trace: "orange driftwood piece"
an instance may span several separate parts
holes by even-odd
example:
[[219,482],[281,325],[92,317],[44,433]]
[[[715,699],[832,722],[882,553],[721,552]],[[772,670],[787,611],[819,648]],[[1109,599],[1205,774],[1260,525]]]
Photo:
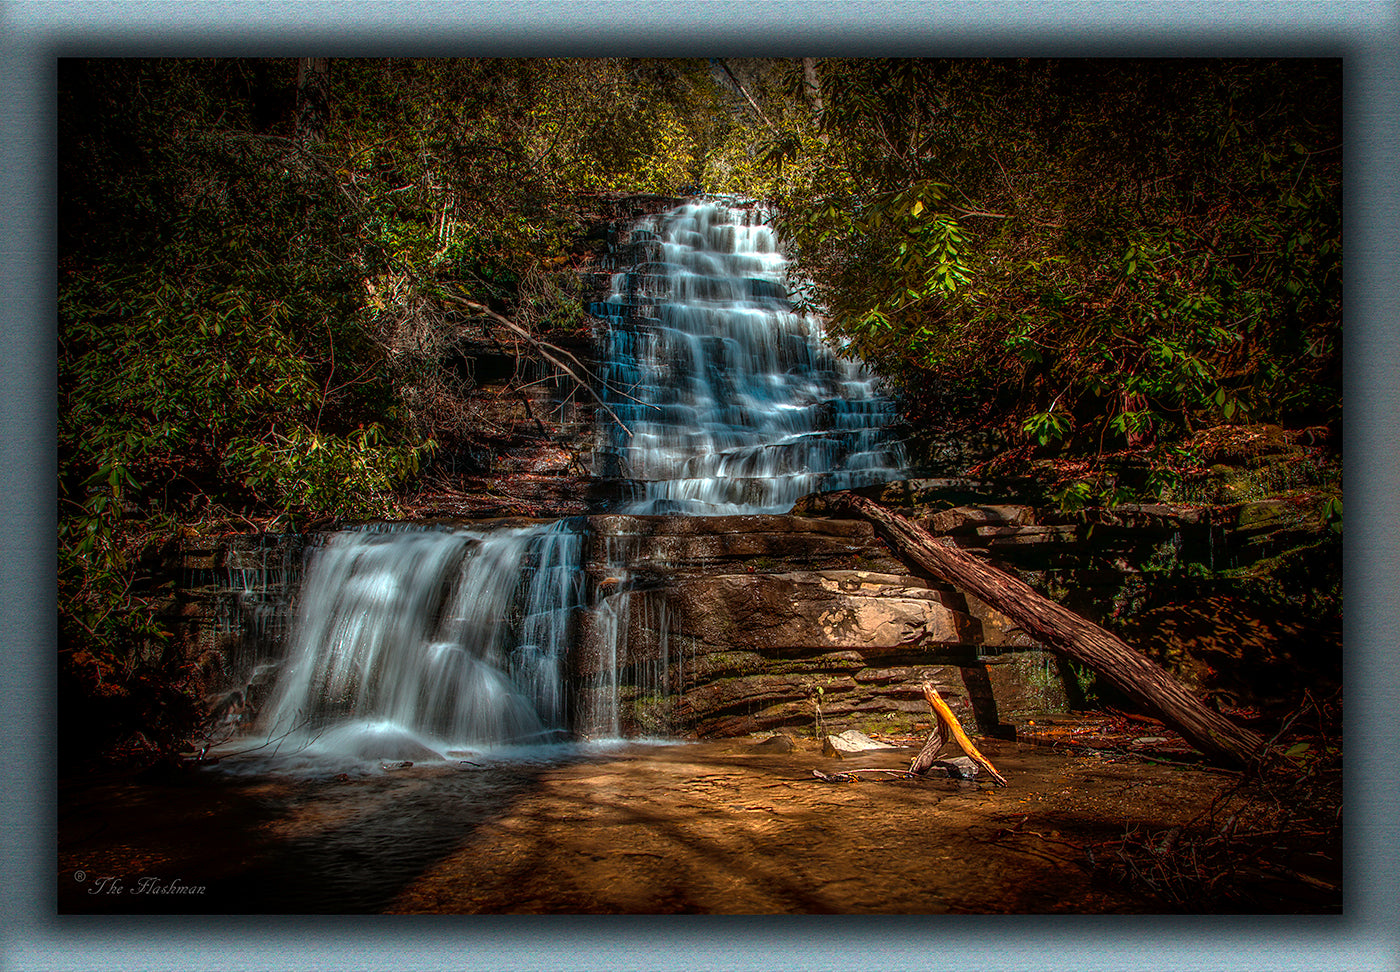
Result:
[[930,736],[923,749],[910,764],[910,772],[921,774],[931,765],[951,737],[967,756],[985,770],[998,785],[1004,786],[1009,785],[989,760],[980,753],[963,730],[952,710],[940,696],[932,684],[925,682],[922,687],[923,695],[933,711],[937,721],[937,728]]

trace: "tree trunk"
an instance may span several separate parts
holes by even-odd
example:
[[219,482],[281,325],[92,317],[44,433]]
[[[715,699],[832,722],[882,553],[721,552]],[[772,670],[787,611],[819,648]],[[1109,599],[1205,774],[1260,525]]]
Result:
[[833,496],[834,505],[853,509],[879,526],[901,558],[975,596],[994,607],[1051,650],[1083,664],[1155,714],[1208,757],[1230,764],[1247,765],[1263,756],[1267,747],[1261,737],[1236,725],[1195,698],[1163,668],[1099,626],[1036,593],[1026,584],[959,549],[949,538],[937,538],[909,520],[864,497],[849,492]]
[[824,110],[824,106],[820,82],[814,58],[804,57],[802,63],[804,83],[803,88],[804,96],[808,103],[816,120],[820,124]]
[[328,58],[298,58],[296,125],[294,139],[300,146],[323,141],[329,120],[330,106],[329,64]]
[[745,99],[757,117],[770,129],[774,129],[773,123],[768,119],[755,99],[731,69],[724,59],[711,59],[724,73],[734,87]]

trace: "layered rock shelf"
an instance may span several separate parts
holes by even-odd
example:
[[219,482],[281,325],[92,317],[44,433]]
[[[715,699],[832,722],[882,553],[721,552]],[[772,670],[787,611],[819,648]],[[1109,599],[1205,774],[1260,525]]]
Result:
[[[903,731],[928,718],[919,686],[932,680],[969,728],[1005,732],[1004,721],[1065,706],[1051,658],[1023,640],[1000,616],[948,587],[910,575],[863,522],[774,515],[719,517],[597,515],[577,519],[585,544],[586,606],[579,612],[577,646],[570,668],[582,683],[606,665],[615,668],[622,732],[637,735],[726,736],[782,727],[804,732],[857,728],[869,731]],[[186,569],[200,563],[199,584],[186,587],[180,612],[186,643],[197,646],[208,672],[210,707],[231,720],[254,715],[263,688],[282,659],[303,548],[316,546],[315,537],[240,537],[220,545],[191,543],[182,560]],[[620,642],[614,630],[600,631],[599,619],[620,610],[625,614]]]
[[[695,517],[590,517],[593,549],[589,570],[600,578],[601,601],[626,599],[628,637],[621,681],[626,684],[628,672],[664,654],[672,667],[674,698],[632,697],[623,721],[641,729],[668,719],[675,729],[701,735],[733,735],[781,727],[817,730],[824,726],[904,729],[927,712],[919,691],[924,680],[933,680],[965,719],[993,729],[998,725],[980,647],[985,640],[984,625],[957,591],[912,576],[893,559],[866,523],[789,516]],[[619,590],[608,594],[610,563],[632,563],[633,574],[615,581]],[[602,649],[585,647],[584,658],[597,657]],[[665,720],[650,709],[665,706]]]
[[[577,676],[593,676],[605,664],[616,669],[620,730],[637,735],[724,736],[779,729],[805,733],[906,731],[929,720],[919,686],[931,680],[969,730],[1009,736],[1012,726],[1068,707],[1077,686],[1070,672],[996,610],[946,585],[910,574],[863,521],[826,518],[819,495],[798,504],[808,515],[665,516],[594,514],[573,521],[584,536],[584,594],[571,668]],[[976,483],[926,480],[869,488],[887,502],[915,511],[927,528],[1016,573],[1089,617],[1109,620],[1167,558],[1224,564],[1248,562],[1307,535],[1308,519],[1285,501],[1220,507],[1127,506],[1087,512],[1072,523],[1066,515],[1022,502],[992,502]],[[170,565],[180,591],[168,617],[206,673],[210,708],[232,718],[255,711],[283,652],[304,549],[317,546],[316,534],[190,540]],[[598,619],[609,615],[624,634],[605,645]],[[1250,629],[1234,623],[1230,630],[1244,639]]]

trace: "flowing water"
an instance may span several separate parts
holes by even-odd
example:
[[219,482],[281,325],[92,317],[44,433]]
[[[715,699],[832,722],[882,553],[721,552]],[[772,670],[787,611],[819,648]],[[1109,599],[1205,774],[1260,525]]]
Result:
[[483,530],[409,526],[342,531],[327,537],[310,555],[283,672],[258,722],[265,755],[321,761],[338,757],[351,760],[422,760],[507,743],[545,743],[557,740],[570,719],[565,666],[583,590],[580,532],[567,520],[548,526]]
[[[258,752],[311,759],[416,760],[451,757],[492,747],[546,743],[570,736],[619,737],[627,728],[664,736],[672,729],[662,705],[651,705],[652,724],[624,726],[619,714],[619,673],[637,615],[655,635],[656,655],[630,670],[632,694],[664,699],[682,675],[666,650],[662,601],[636,609],[624,544],[606,559],[617,587],[586,605],[581,526],[572,520],[550,526],[499,529],[408,526],[347,531],[330,536],[309,554],[287,660],[258,723]],[[601,413],[597,473],[639,481],[640,496],[625,512],[704,515],[787,511],[804,494],[898,478],[904,457],[889,428],[896,416],[871,375],[823,346],[820,318],[795,312],[787,299],[787,264],[763,207],[708,199],[638,222],[630,231],[631,264],[617,270],[607,300],[590,308],[599,321],[606,397],[620,424]],[[581,611],[591,611],[591,663],[585,672],[570,671]]]
[[640,262],[614,275],[611,295],[592,312],[607,322],[603,343],[609,404],[624,424],[610,423],[597,472],[641,480],[645,491],[632,513],[786,513],[803,494],[900,478],[904,457],[888,428],[896,418],[891,403],[877,392],[873,375],[823,346],[820,318],[794,312],[788,299],[786,261],[764,208],[715,201],[693,203],[635,225],[630,243]]
[[[74,779],[59,793],[57,911],[68,913],[957,913],[1230,911],[1329,913],[1340,912],[1340,827],[1277,830],[1278,797],[1265,787],[1252,796],[1235,778],[1178,765],[1141,764],[1110,753],[987,739],[980,747],[1016,785],[1002,792],[948,778],[837,785],[815,779],[812,771],[835,769],[813,739],[784,754],[740,740],[642,747],[608,740],[630,732],[664,736],[673,730],[663,703],[640,725],[624,693],[656,695],[681,682],[686,658],[668,645],[665,592],[632,585],[639,538],[570,521],[530,526],[401,525],[345,531],[320,538],[309,548],[287,654],[256,733],[232,745],[254,755],[221,761],[216,771],[143,781]],[[613,353],[611,399],[632,435],[604,427],[603,471],[644,481],[634,512],[727,513],[785,509],[805,491],[871,481],[897,472],[899,454],[884,429],[891,415],[867,378],[820,347],[817,322],[791,313],[781,292],[783,263],[760,209],[698,202],[635,228],[652,263],[618,274],[600,342]],[[1221,818],[1234,857],[1181,870],[1194,827]],[[922,744],[910,736],[902,748],[868,753],[840,768],[900,770]],[[254,609],[276,564],[249,556],[239,589]],[[583,570],[587,544],[611,582],[592,592]],[[1054,732],[1076,737],[1093,726],[1062,725]],[[1127,883],[1138,870],[1157,883]],[[1180,837],[1175,857],[1161,849]]]

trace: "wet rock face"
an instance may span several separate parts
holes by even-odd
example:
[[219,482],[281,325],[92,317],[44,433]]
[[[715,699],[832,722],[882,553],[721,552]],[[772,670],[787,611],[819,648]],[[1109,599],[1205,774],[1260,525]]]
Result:
[[[567,678],[616,686],[620,719],[616,731],[634,735],[729,735],[781,729],[816,736],[848,729],[909,732],[930,719],[920,686],[930,680],[971,731],[1004,735],[1009,724],[1064,709],[1077,679],[998,611],[945,585],[910,575],[864,521],[795,515],[670,516],[598,514],[577,518],[582,556],[576,639],[570,649]],[[1055,511],[977,494],[985,486],[964,480],[916,480],[868,489],[931,527],[1095,620],[1126,620],[1128,642],[1146,651],[1199,691],[1248,704],[1288,695],[1302,678],[1319,690],[1339,680],[1340,626],[1250,601],[1233,588],[1168,589],[1173,603],[1152,605],[1143,578],[1179,560],[1226,566],[1255,561],[1306,528],[1319,531],[1313,512],[1279,500],[1214,509],[1163,505],[1122,505],[1071,524]],[[199,668],[212,722],[238,724],[259,711],[282,658],[304,550],[316,546],[317,536],[189,539],[167,565],[175,589],[168,621]],[[799,503],[808,513],[822,513],[823,495]],[[1315,552],[1300,551],[1298,570],[1314,569]],[[575,714],[598,703],[575,696],[570,703]],[[576,714],[569,728],[593,732]],[[578,489],[569,502],[592,502]]]
[[[929,718],[920,686],[932,680],[970,727],[995,730],[999,722],[993,684],[1019,688],[1019,682],[988,678],[987,667],[1002,660],[979,657],[979,645],[1016,646],[1016,635],[1000,616],[947,587],[911,575],[890,555],[865,521],[760,515],[719,517],[604,516],[590,518],[592,552],[587,567],[599,604],[625,613],[625,635],[615,647],[588,617],[579,668],[587,673],[616,662],[622,679],[666,669],[673,730],[713,737],[779,729],[807,732],[859,728],[871,731],[900,731]],[[1024,700],[1006,699],[1007,711],[1019,711]],[[648,716],[639,709],[633,714],[640,724]]]
[[[1044,677],[1043,654],[996,612],[946,586],[909,575],[863,521],[770,515],[710,517],[597,515],[578,520],[584,548],[581,605],[568,661],[570,727],[584,734],[724,736],[779,729],[808,735],[845,730],[909,731],[930,717],[920,686],[932,680],[970,730],[995,731],[1002,722],[1064,704]],[[285,627],[254,627],[250,620],[224,635],[223,669],[209,679],[223,694],[211,697],[210,706],[237,707],[239,720],[254,718],[266,699],[266,677],[283,667]],[[296,597],[300,570],[240,575],[233,590],[223,585],[213,594],[230,604],[289,606]],[[589,722],[599,703],[578,687],[615,682],[620,712],[617,728]],[[245,564],[239,549],[205,554],[205,563]],[[258,569],[291,563],[279,547],[276,557],[259,554]],[[212,637],[213,614],[190,637],[191,644]],[[413,753],[394,753],[383,757],[414,759]]]
[[695,576],[728,569],[749,572],[765,572],[803,567],[832,567],[858,564],[903,571],[900,565],[876,539],[870,525],[862,521],[831,521],[776,515],[743,515],[710,517],[613,515],[589,517],[593,565],[604,574],[615,567],[628,569],[634,574],[673,578]]
[[772,655],[804,650],[852,649],[861,652],[936,644],[961,645],[972,643],[981,627],[957,606],[957,595],[926,589],[914,579],[852,571],[774,573],[770,574],[716,575],[679,582],[668,598],[677,632],[691,635],[719,651],[756,650]]

